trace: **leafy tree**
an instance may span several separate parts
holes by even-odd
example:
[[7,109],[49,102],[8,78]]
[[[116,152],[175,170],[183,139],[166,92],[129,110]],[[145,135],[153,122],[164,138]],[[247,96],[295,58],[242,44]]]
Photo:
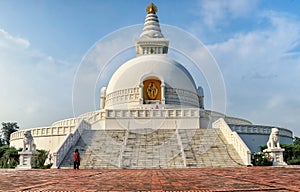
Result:
[[4,140],[3,142],[1,131],[0,132],[0,146],[3,146],[4,144]]
[[2,130],[1,128],[2,134],[2,138],[3,142],[1,142],[3,146],[3,144],[4,144],[9,146],[10,144],[10,137],[11,133],[18,131],[19,127],[16,122],[10,123],[12,122],[6,122],[8,123],[2,122]]
[[300,138],[298,137],[294,137],[294,145],[299,145],[300,147]]
[[3,157],[3,156],[6,151],[6,149],[7,151],[9,147],[7,146],[0,146],[0,158]]
[[285,162],[289,161],[290,160],[295,158],[295,146],[291,144],[280,144],[281,148],[284,148],[285,150],[283,153],[283,157]]
[[19,156],[18,152],[21,150],[17,150],[13,147],[3,146],[1,147],[0,148],[0,168],[14,168],[18,165],[19,161]]

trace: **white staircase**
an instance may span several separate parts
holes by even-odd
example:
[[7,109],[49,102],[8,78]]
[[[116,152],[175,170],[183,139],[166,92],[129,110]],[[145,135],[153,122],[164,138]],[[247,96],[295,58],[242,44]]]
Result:
[[123,129],[117,130],[85,130],[76,144],[70,150],[63,161],[61,167],[69,168],[73,166],[72,158],[74,149],[78,148],[81,155],[81,168],[97,169],[108,168],[128,168],[132,169],[153,168],[172,168],[195,167],[223,167],[240,166],[244,165],[243,161],[232,145],[228,143],[220,129],[216,128],[212,129],[160,129],[156,130],[150,129],[141,129],[128,131]]

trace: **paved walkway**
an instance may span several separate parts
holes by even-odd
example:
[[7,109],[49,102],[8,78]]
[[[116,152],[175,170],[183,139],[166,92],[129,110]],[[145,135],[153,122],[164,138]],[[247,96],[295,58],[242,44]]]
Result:
[[0,170],[0,191],[281,191],[300,191],[300,168],[266,167],[243,167],[241,168],[204,168],[170,169],[136,170],[76,170],[61,169],[39,170]]

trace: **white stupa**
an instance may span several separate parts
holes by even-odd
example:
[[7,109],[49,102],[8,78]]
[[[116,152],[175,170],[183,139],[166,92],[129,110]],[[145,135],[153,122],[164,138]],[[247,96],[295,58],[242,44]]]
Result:
[[[157,15],[156,16],[157,8],[152,2],[147,8],[148,13],[146,17],[143,30],[136,42],[136,51],[137,57],[125,63],[114,73],[109,82],[108,86],[101,89],[101,109],[111,110],[120,114],[128,114],[124,116],[120,115],[117,117],[120,123],[123,120],[128,119],[129,123],[125,122],[124,127],[131,125],[127,129],[145,128],[160,129],[173,127],[184,128],[208,127],[212,116],[214,120],[223,115],[218,113],[214,113],[204,110],[204,98],[202,86],[197,87],[191,75],[184,66],[168,57],[168,48],[169,42],[163,35],[161,31]],[[107,129],[116,127],[115,125],[106,124],[101,126]],[[161,125],[157,128],[157,123],[152,123],[158,119]],[[145,118],[149,120],[147,125]],[[250,122],[241,120],[245,123]],[[139,110],[134,113],[133,110]],[[134,118],[139,116],[139,119]],[[143,116],[138,115],[143,114]]]
[[[30,130],[34,138],[37,149],[44,149],[50,152],[51,156],[49,160],[53,161],[53,167],[72,167],[71,155],[75,148],[79,149],[82,155],[81,167],[90,168],[134,168],[189,167],[213,167],[251,165],[250,153],[259,150],[259,146],[265,145],[273,126],[254,125],[249,121],[241,118],[231,117],[204,108],[204,93],[201,85],[197,85],[189,72],[183,65],[168,57],[169,40],[164,37],[160,27],[157,15],[157,8],[152,2],[147,8],[147,14],[143,30],[135,43],[136,47],[136,57],[126,62],[114,72],[106,88],[102,87],[100,91],[100,109],[76,117],[55,122],[50,126],[21,130],[11,134],[11,146],[18,148],[23,146],[24,131]],[[293,138],[292,131],[278,127],[281,143],[291,143]]]

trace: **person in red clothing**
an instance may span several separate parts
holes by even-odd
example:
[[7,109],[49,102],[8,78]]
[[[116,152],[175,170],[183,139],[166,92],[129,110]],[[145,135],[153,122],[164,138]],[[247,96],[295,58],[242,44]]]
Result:
[[74,169],[79,169],[80,161],[80,155],[78,151],[78,149],[75,149],[73,157],[74,165]]

